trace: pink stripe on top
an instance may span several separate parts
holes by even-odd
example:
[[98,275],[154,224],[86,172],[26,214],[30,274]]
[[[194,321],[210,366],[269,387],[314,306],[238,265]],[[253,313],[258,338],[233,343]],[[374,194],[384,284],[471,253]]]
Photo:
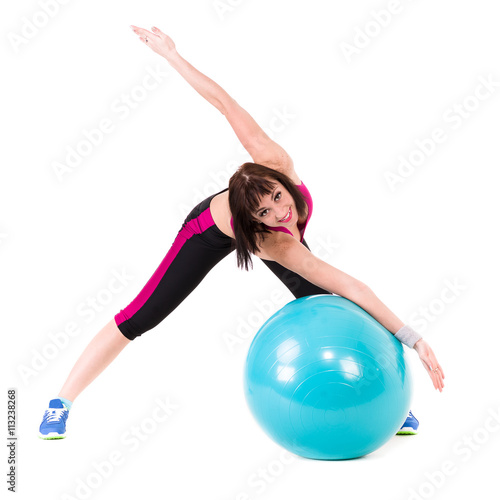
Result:
[[115,315],[115,320],[117,325],[129,319],[145,304],[156,288],[164,275],[182,247],[193,235],[200,234],[215,224],[210,211],[210,206],[197,217],[189,221],[182,227],[169,250],[159,266],[143,288],[136,297],[126,308]]
[[[306,220],[303,224],[298,223],[298,227],[301,238],[300,239],[301,243],[303,241],[304,237],[305,230],[309,221],[311,217],[313,208],[313,204],[312,197],[309,191],[303,182],[301,180],[301,184],[296,185],[299,190],[303,196],[307,204],[308,208],[308,214]],[[286,232],[293,236],[292,232],[288,229],[282,226],[272,227],[265,225],[266,229],[282,232]],[[231,226],[234,232],[233,218],[231,216]]]

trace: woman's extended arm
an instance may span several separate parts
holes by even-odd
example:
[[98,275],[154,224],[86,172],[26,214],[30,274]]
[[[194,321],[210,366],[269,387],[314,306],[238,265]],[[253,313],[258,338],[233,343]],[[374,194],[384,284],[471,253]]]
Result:
[[[348,299],[360,306],[394,335],[404,324],[375,294],[367,285],[318,258],[296,239],[285,233],[277,233],[273,239],[268,239],[268,244],[264,243],[263,248],[267,256],[289,269],[295,272],[317,286]],[[414,348],[417,352],[436,389],[442,390],[444,386],[444,373],[428,343],[421,339],[415,343]]]
[[134,32],[139,35],[140,39],[154,51],[166,59],[173,68],[203,97],[221,112],[226,118],[242,144],[256,163],[264,164],[272,168],[287,170],[293,170],[293,162],[284,149],[271,139],[255,121],[248,112],[241,107],[222,87],[198,70],[182,57],[178,53],[172,39],[157,28],[153,27],[152,32],[135,26],[131,26]]

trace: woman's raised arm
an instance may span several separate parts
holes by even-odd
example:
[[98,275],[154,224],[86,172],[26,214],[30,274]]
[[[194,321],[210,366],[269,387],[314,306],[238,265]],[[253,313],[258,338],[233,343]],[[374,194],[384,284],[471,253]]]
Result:
[[287,172],[293,171],[293,163],[286,151],[268,136],[247,111],[242,108],[226,91],[215,82],[195,68],[178,53],[175,45],[171,38],[154,26],[151,31],[131,25],[133,30],[148,47],[166,59],[173,68],[203,97],[221,112],[225,116],[244,148],[248,151],[254,162],[258,163]]

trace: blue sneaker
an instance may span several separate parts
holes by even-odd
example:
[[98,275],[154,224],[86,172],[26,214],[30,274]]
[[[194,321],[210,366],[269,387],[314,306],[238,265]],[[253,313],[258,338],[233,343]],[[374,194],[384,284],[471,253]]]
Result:
[[39,429],[39,437],[42,439],[62,439],[66,437],[66,423],[69,413],[68,409],[65,407],[60,399],[57,398],[50,401],[49,408],[45,411],[42,422]]
[[419,425],[419,421],[415,418],[411,411],[409,411],[408,415],[405,421],[400,429],[397,433],[397,435],[413,435],[417,434]]

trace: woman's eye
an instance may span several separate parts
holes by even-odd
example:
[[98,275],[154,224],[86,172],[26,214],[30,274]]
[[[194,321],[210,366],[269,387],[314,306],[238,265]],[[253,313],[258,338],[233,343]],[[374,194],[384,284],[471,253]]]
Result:
[[[264,210],[264,211],[260,213],[260,217],[265,217],[267,215],[268,211],[269,210]],[[278,201],[281,197],[281,192],[278,192],[275,197],[275,201]]]

